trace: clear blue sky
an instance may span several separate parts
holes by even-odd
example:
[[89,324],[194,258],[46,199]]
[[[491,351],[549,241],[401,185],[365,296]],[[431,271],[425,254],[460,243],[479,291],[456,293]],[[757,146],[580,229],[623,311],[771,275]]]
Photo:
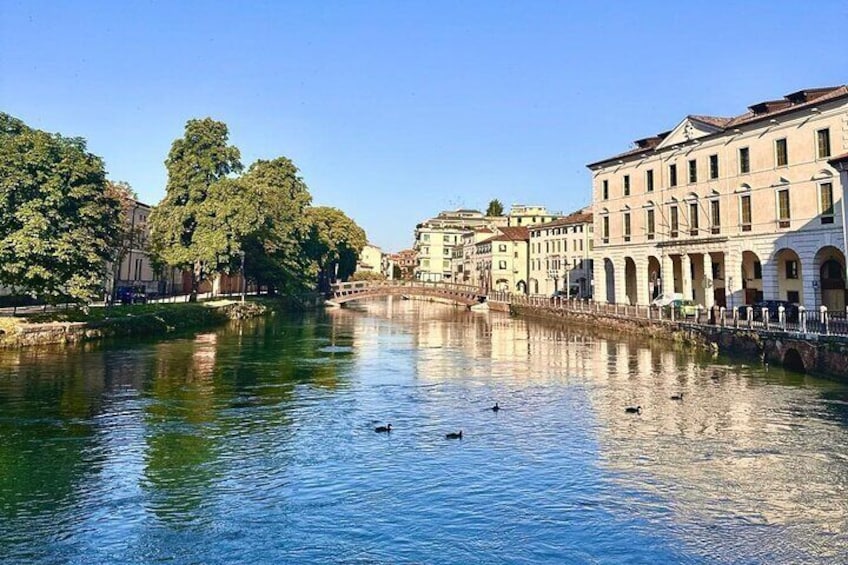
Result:
[[299,166],[317,204],[340,207],[364,227],[372,241],[390,252],[411,245],[414,224],[448,207],[483,207],[492,198],[568,211],[590,202],[591,179],[585,163],[626,150],[632,141],[673,127],[687,114],[736,115],[750,104],[808,87],[848,83],[848,2],[636,2],[369,2],[155,2],[72,2],[0,0],[0,109],[35,127],[88,139],[90,150],[104,158],[111,179],[128,181],[145,201],[156,203],[163,196],[166,177],[163,161],[188,118],[209,116],[227,123],[246,165],[256,159],[287,155]]

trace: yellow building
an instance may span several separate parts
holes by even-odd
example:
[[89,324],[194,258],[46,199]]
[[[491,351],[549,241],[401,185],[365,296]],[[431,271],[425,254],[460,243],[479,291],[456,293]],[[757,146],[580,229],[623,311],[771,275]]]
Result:
[[542,206],[517,204],[513,204],[507,216],[507,227],[523,227],[550,222],[562,216],[561,212],[554,212],[548,211],[546,207]]
[[592,172],[595,249],[595,300],[646,305],[656,295],[678,292],[709,308],[715,303],[731,307],[766,299],[783,299],[812,308],[822,304],[831,309],[845,310],[845,219],[842,207],[844,188],[830,159],[848,150],[848,88],[843,86],[804,90],[750,106],[748,111],[735,117],[687,116],[672,130],[636,141],[635,149],[588,165]]
[[505,291],[517,293],[527,293],[528,267],[528,247],[529,233],[527,227],[500,227],[497,234],[480,242],[475,245],[475,268],[481,289],[485,292],[494,291]]

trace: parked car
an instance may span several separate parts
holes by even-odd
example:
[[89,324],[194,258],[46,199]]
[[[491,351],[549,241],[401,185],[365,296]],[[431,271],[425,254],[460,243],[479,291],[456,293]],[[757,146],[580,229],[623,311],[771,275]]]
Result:
[[762,321],[762,309],[767,308],[769,317],[769,321],[779,322],[779,307],[783,305],[786,315],[786,320],[791,323],[797,323],[799,319],[799,305],[783,300],[764,300],[756,302],[752,305],[743,305],[738,308],[738,315],[740,320],[747,320],[747,309],[749,306],[753,308],[752,316],[755,321]]
[[123,286],[117,288],[117,301],[122,304],[146,304],[148,300],[146,290],[144,286]]
[[661,295],[656,298],[652,301],[651,305],[657,307],[662,307],[669,306],[673,301],[678,300],[683,300],[683,295],[680,293],[675,293],[671,294],[667,294]]
[[675,310],[675,314],[681,318],[688,317],[695,317],[699,311],[699,307],[693,300],[679,299],[675,299],[670,303],[669,308],[673,308]]

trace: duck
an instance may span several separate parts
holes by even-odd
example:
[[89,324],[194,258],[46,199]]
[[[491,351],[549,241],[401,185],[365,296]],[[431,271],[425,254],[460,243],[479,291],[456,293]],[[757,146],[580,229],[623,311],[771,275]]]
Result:
[[625,410],[626,413],[632,413],[641,414],[641,410],[642,412],[641,406],[637,406],[635,407],[626,407]]
[[670,395],[670,400],[679,401],[683,401],[683,394],[682,392],[671,396]]
[[462,439],[463,435],[462,429],[458,432],[451,432],[445,435],[446,439]]
[[497,412],[501,409],[500,408],[497,402],[496,402],[494,406],[491,409],[492,411]]
[[374,431],[378,433],[387,433],[391,432],[392,425],[390,423],[385,426],[379,426],[374,428]]

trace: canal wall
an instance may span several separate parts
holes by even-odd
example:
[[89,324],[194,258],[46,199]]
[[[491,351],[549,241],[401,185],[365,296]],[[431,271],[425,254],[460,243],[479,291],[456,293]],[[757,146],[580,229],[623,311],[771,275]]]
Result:
[[524,305],[489,302],[490,309],[494,311],[506,311],[514,315],[596,328],[600,327],[623,333],[684,344],[716,354],[720,353],[786,367],[798,371],[812,373],[848,382],[848,338],[841,336],[771,331],[759,329],[738,328],[664,320],[648,320],[607,313],[554,309],[536,305]]
[[277,304],[269,300],[240,302],[229,300],[219,300],[210,302],[154,305],[154,310],[137,313],[116,307],[113,317],[107,312],[104,316],[84,321],[39,321],[45,317],[80,316],[80,311],[41,313],[31,321],[24,318],[0,318],[0,348],[17,348],[53,345],[72,345],[115,337],[166,337],[172,334],[218,326],[230,320],[241,320],[262,316],[275,309],[289,309],[286,303]]

